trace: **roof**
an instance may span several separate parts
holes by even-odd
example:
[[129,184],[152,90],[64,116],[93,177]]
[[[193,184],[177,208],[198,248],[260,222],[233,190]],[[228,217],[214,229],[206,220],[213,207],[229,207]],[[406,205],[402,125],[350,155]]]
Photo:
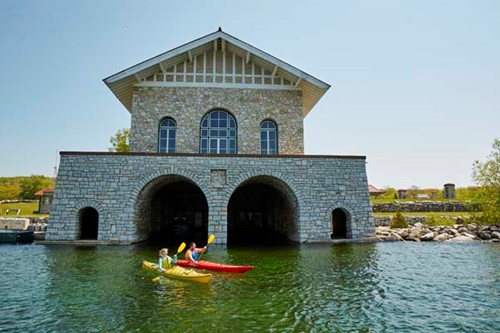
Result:
[[385,191],[377,189],[377,188],[371,185],[369,185],[368,188],[370,194],[380,194],[385,193]]
[[[126,108],[130,113],[132,106],[133,86],[151,86],[152,82],[145,82],[147,78],[157,73],[167,74],[167,69],[188,60],[192,62],[194,58],[201,54],[208,52],[227,51],[232,53],[244,60],[246,64],[251,62],[262,68],[262,73],[267,72],[272,73],[272,78],[278,76],[291,83],[286,89],[302,90],[303,99],[303,113],[305,117],[330,87],[330,85],[287,63],[255,47],[224,32],[219,27],[219,30],[156,56],[119,72],[104,79],[103,81]],[[203,76],[203,86],[228,88],[228,85],[217,82],[206,82]],[[174,78],[175,86],[200,86],[193,82],[177,82]],[[249,84],[237,83],[232,83],[229,88],[247,88]],[[163,86],[174,86],[169,82],[164,82]],[[271,85],[260,85],[260,88],[267,88]],[[251,88],[259,88],[256,84]],[[158,86],[162,85],[154,82]]]
[[55,189],[49,188],[44,188],[40,190],[35,193],[34,195],[38,196],[42,196],[46,193],[51,193],[55,192]]

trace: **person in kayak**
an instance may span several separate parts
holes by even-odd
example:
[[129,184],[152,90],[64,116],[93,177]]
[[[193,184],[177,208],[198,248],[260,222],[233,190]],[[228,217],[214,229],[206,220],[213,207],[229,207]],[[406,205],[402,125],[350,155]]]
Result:
[[190,245],[189,249],[187,250],[185,255],[185,259],[191,263],[196,264],[199,256],[199,254],[203,253],[206,249],[207,248],[206,246],[202,248],[196,248],[196,246],[195,242],[191,242]]
[[170,268],[171,264],[175,264],[177,261],[177,255],[174,255],[174,259],[168,255],[168,248],[162,248],[159,252],[158,267],[161,272],[163,272],[164,268]]

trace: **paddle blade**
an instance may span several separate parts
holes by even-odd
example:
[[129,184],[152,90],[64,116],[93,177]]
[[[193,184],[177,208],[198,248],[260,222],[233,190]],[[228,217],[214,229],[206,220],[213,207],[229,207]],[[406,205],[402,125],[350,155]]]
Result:
[[212,243],[214,241],[215,237],[215,235],[213,234],[211,234],[208,239],[207,244],[207,245]]
[[158,282],[160,279],[160,277],[155,277],[157,278],[153,278],[152,281],[153,282]]
[[177,253],[179,253],[183,251],[186,246],[186,243],[184,242],[182,242],[178,248]]

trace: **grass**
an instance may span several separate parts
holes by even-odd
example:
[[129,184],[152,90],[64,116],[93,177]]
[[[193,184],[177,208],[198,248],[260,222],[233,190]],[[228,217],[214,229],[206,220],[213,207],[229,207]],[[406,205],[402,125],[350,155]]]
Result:
[[[36,214],[32,212],[39,210],[38,209],[38,202],[32,202],[34,203],[29,202],[31,203],[0,203],[0,207],[1,211],[0,216],[3,217],[46,217],[49,215],[45,214]],[[21,209],[21,211],[19,215],[17,215],[9,213],[9,215],[5,215],[7,209]]]

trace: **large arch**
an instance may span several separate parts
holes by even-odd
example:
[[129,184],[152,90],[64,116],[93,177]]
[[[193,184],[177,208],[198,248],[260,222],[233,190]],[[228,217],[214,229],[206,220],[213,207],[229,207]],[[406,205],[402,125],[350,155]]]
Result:
[[148,240],[165,244],[177,245],[181,242],[189,242],[193,241],[201,243],[208,238],[208,204],[205,194],[195,181],[185,176],[177,174],[167,174],[151,179],[138,193],[135,206],[135,219],[136,231],[138,240]]
[[281,179],[267,175],[254,175],[241,182],[233,191],[228,202],[227,241],[228,246],[262,243],[281,243],[295,241],[299,239],[298,231],[299,205],[296,195],[289,185]]

